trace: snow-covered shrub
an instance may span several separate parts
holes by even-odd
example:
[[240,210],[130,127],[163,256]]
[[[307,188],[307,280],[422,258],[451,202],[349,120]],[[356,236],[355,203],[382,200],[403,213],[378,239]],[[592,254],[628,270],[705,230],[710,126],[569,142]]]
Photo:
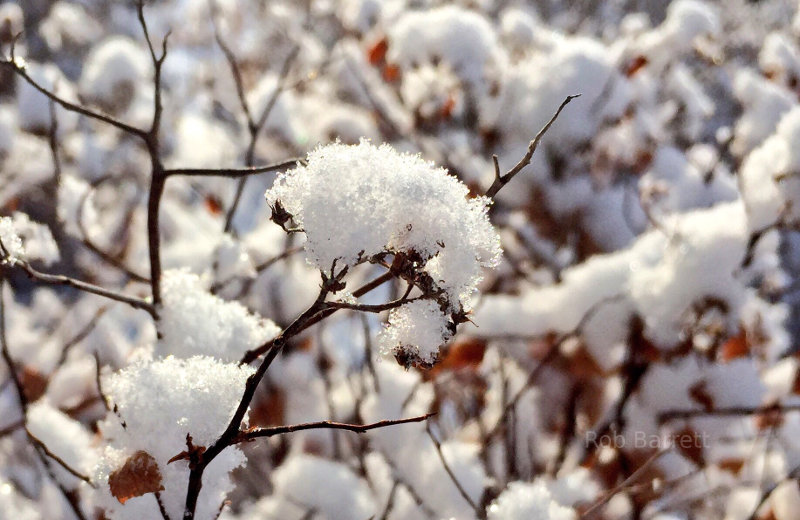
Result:
[[784,0],[631,2],[423,2],[407,0],[149,2],[37,1],[0,4],[0,518],[335,519],[503,519],[652,518],[661,520],[794,519],[800,498],[799,218],[800,54],[798,5]]

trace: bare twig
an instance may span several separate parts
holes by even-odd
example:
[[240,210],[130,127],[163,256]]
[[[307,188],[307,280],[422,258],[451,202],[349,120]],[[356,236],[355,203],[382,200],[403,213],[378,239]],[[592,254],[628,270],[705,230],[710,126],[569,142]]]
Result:
[[156,501],[161,515],[163,520],[171,520],[168,514],[165,506],[162,499],[161,493],[157,490],[154,495]]
[[26,428],[26,432],[28,437],[32,443],[44,452],[48,457],[59,465],[70,474],[94,487],[94,485],[89,477],[77,471],[68,464],[60,457],[54,453],[37,437],[31,433],[29,429]]
[[[134,281],[150,284],[150,279],[139,274],[133,271],[124,264],[123,261],[99,247],[91,238],[91,235],[86,227],[83,216],[85,212],[85,207],[89,198],[97,189],[100,185],[111,178],[109,175],[96,180],[91,184],[91,188],[84,193],[78,205],[77,214],[76,218],[78,227],[81,233],[83,245],[95,254],[102,260],[111,266],[119,270]],[[129,220],[125,219],[126,223]]]
[[778,405],[754,407],[727,407],[708,410],[703,409],[687,410],[669,410],[658,414],[657,419],[660,425],[670,421],[678,419],[688,419],[698,417],[744,417],[754,415],[800,411],[800,404],[793,404],[791,405]]
[[26,424],[29,402],[22,383],[16,371],[16,366],[10,354],[6,335],[5,316],[4,279],[0,277],[0,354],[7,366],[12,381],[16,390],[23,418],[22,420],[26,435],[33,447],[42,465],[69,505],[76,517],[80,520],[87,520],[85,515],[81,509],[76,495],[68,490],[58,480],[48,465],[48,455],[43,444],[32,436],[28,430]]
[[238,437],[234,439],[234,443],[238,443],[252,440],[263,437],[270,437],[298,431],[317,429],[325,429],[344,430],[359,433],[364,433],[370,430],[404,424],[422,422],[436,414],[426,414],[419,416],[395,420],[386,420],[364,425],[335,422],[329,421],[321,421],[285,426],[261,428],[244,432]]
[[[393,273],[390,271],[383,274],[352,292],[354,297],[359,297],[364,295],[390,280],[394,277]],[[240,362],[244,364],[250,363],[272,348],[275,340],[273,339],[252,350],[246,352]],[[297,332],[300,332],[326,318],[338,310],[335,308],[328,308],[326,309],[318,310],[302,324],[302,328]]]
[[147,213],[147,227],[150,269],[150,278],[153,306],[157,310],[161,303],[161,266],[160,249],[159,210],[166,179],[163,165],[160,158],[160,141],[159,136],[161,119],[163,110],[162,95],[162,68],[167,55],[167,44],[170,33],[168,32],[162,41],[162,48],[160,57],[156,54],[144,15],[144,0],[137,0],[137,16],[143,32],[150,54],[154,69],[154,104],[152,120],[150,128],[143,136],[151,161],[151,180],[149,189]]
[[[515,393],[509,401],[505,403],[500,417],[493,427],[487,433],[486,439],[489,440],[505,429],[505,418],[515,407],[521,398],[530,388],[535,382],[545,367],[557,357],[558,353],[558,346],[553,346],[529,374],[525,383],[520,390]],[[489,446],[486,443],[484,449]]]
[[393,508],[396,494],[399,487],[399,482],[395,480],[392,486],[385,506],[382,513],[379,518],[379,520],[387,520],[390,513]]
[[327,309],[344,309],[370,313],[378,313],[393,309],[423,298],[415,298],[409,299],[405,297],[400,297],[402,298],[381,304],[367,304],[351,303],[339,301],[324,302]]
[[0,429],[0,439],[24,427],[26,422],[23,420],[19,420],[15,422],[1,428]]
[[[258,275],[279,261],[283,260],[296,253],[303,250],[303,246],[297,246],[295,247],[287,247],[284,251],[277,255],[264,261],[255,267],[254,270]],[[209,289],[212,294],[216,294],[221,290],[238,279],[240,278],[234,275],[227,279],[213,284]],[[246,279],[244,286],[237,296],[239,298],[248,291],[254,279]]]
[[[217,42],[225,55],[231,69],[236,85],[238,97],[247,121],[250,140],[245,156],[245,164],[248,168],[253,166],[255,158],[255,148],[259,135],[279,97],[280,93],[284,90],[286,79],[293,63],[299,53],[299,46],[295,45],[283,63],[279,76],[278,83],[257,120],[253,116],[253,112],[248,103],[244,92],[240,69],[233,53],[220,36],[215,23],[215,34]],[[242,176],[237,185],[233,201],[226,214],[224,231],[229,233],[232,229],[233,219],[241,200],[248,176]]]
[[501,174],[497,157],[493,155],[493,162],[495,170],[495,178],[492,184],[484,195],[490,198],[494,198],[499,191],[520,171],[530,163],[534,153],[543,137],[568,103],[581,95],[579,94],[566,97],[553,116],[537,134],[529,144],[527,152],[520,161],[504,174]]
[[146,135],[145,131],[125,123],[112,117],[89,109],[74,103],[68,101],[60,97],[37,82],[29,75],[25,67],[16,60],[13,58],[0,61],[0,66],[5,66],[22,78],[35,89],[44,95],[50,100],[56,103],[65,109],[99,121],[103,122],[135,136],[144,139]]
[[240,168],[214,169],[204,169],[200,168],[196,169],[189,168],[177,169],[168,169],[164,172],[166,176],[175,176],[179,175],[190,176],[213,176],[235,178],[241,178],[257,174],[271,172],[285,169],[293,167],[305,161],[301,158],[296,158],[269,165],[261,166],[257,167],[251,166]]
[[323,285],[315,302],[275,338],[269,342],[269,347],[264,358],[254,374],[248,377],[242,397],[229,423],[224,431],[215,442],[199,455],[199,459],[190,472],[183,520],[189,520],[194,518],[198,497],[202,487],[202,478],[205,468],[226,448],[231,445],[242,432],[240,430],[241,424],[258,387],[275,358],[281,352],[287,341],[306,328],[306,322],[323,309],[328,291]]
[[614,488],[609,491],[579,517],[582,520],[590,517],[606,504],[617,494],[622,490],[638,479],[640,475],[646,471],[655,461],[670,450],[672,448],[665,448],[656,452],[650,457],[626,479]]
[[762,493],[756,505],[747,520],[755,520],[758,518],[757,514],[759,510],[767,501],[779,486],[786,481],[800,478],[800,464],[788,472],[785,478],[767,487]]
[[58,362],[58,366],[62,366],[65,361],[70,350],[88,336],[95,328],[98,322],[107,311],[108,307],[103,306],[97,310],[92,318],[78,333],[65,343]]
[[441,443],[439,441],[432,432],[430,423],[426,423],[426,431],[434,445],[435,449],[444,468],[451,480],[456,487],[463,498],[475,512],[477,517],[480,519],[486,518],[485,511],[472,500],[455,475],[447,462],[442,451]]
[[13,267],[19,267],[31,278],[37,281],[45,284],[66,286],[107,298],[116,301],[127,304],[134,308],[144,310],[155,317],[155,310],[153,305],[149,302],[143,299],[123,294],[92,284],[62,275],[56,275],[44,273],[35,269],[27,262],[19,259],[15,259],[9,264]]

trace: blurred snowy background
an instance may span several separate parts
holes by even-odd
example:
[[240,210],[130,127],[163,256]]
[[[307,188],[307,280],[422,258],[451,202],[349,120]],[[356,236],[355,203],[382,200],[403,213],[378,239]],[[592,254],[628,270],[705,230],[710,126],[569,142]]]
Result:
[[[513,519],[800,519],[800,176],[800,11],[795,1],[482,1],[344,0],[340,1],[168,0],[147,2],[144,12],[155,49],[171,33],[162,72],[159,156],[165,168],[234,168],[299,160],[321,144],[385,143],[443,166],[478,196],[494,181],[493,154],[503,172],[512,168],[565,98],[574,94],[526,167],[498,194],[489,214],[504,249],[498,268],[485,271],[469,317],[433,365],[403,367],[376,347],[387,314],[338,313],[292,339],[267,373],[250,408],[249,425],[263,427],[329,419],[358,424],[437,412],[429,422],[367,432],[307,431],[240,444],[207,472],[197,518],[367,519],[466,518]],[[153,64],[133,2],[25,0],[0,4],[0,239],[9,254],[0,268],[5,342],[18,378],[0,364],[0,519],[181,518],[188,462],[166,462],[186,447],[186,433],[208,446],[229,419],[249,370],[234,363],[290,324],[317,296],[321,279],[300,233],[288,234],[273,222],[264,195],[276,179],[275,171],[236,179],[198,175],[169,177],[161,203],[162,324],[157,335],[152,315],[119,302],[31,279],[10,256],[46,273],[63,274],[142,299],[151,296],[147,227],[152,157],[138,136],[52,104],[14,66],[54,94],[139,128],[150,128],[154,108]],[[110,475],[139,450],[153,457],[167,487],[153,500],[154,489],[135,491],[124,504],[109,486]],[[386,283],[358,301],[377,304],[403,295],[401,283]],[[348,239],[357,242],[385,215],[361,211]],[[366,263],[348,272],[348,291],[386,271]],[[328,180],[331,206],[347,207]],[[66,472],[53,453],[80,475]],[[22,408],[14,380],[25,392]]]

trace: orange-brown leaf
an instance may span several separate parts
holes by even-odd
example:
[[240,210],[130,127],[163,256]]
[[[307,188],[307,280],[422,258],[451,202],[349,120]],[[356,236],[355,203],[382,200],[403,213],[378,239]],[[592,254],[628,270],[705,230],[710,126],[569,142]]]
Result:
[[367,52],[367,59],[371,65],[377,65],[384,61],[388,47],[388,43],[385,37],[378,40],[374,45],[370,46]]
[[400,69],[397,65],[391,64],[387,64],[383,69],[383,77],[385,81],[390,82],[394,82],[398,80],[400,76]]
[[720,356],[723,362],[727,362],[739,358],[747,356],[749,353],[749,347],[744,330],[740,330],[739,333],[734,336],[727,339],[720,347]]
[[719,468],[725,471],[727,471],[735,475],[739,475],[744,465],[744,459],[738,458],[727,458],[719,461],[718,464]]
[[48,381],[47,377],[37,370],[31,367],[25,366],[20,376],[20,379],[26,399],[30,402],[37,401],[45,392],[47,387]]
[[443,369],[458,369],[470,367],[476,367],[482,362],[486,348],[486,342],[478,339],[473,339],[462,341],[452,344],[441,361],[437,366]]
[[223,209],[222,204],[219,199],[212,195],[207,195],[204,201],[207,211],[213,215],[217,215],[221,214]]
[[455,108],[456,104],[455,98],[451,95],[449,95],[440,110],[440,115],[442,119],[450,119]]
[[110,474],[108,480],[111,493],[120,503],[124,504],[128,499],[164,490],[162,483],[162,477],[156,460],[146,452],[140,450],[127,459],[123,466]]
[[644,67],[648,64],[648,60],[645,56],[639,55],[634,58],[628,65],[625,71],[625,75],[628,77],[632,77]]

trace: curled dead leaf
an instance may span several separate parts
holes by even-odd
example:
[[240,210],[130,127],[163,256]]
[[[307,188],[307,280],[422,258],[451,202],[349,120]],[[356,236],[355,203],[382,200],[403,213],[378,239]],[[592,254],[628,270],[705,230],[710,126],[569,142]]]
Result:
[[147,452],[140,450],[129,457],[121,467],[110,474],[108,480],[111,493],[120,503],[124,504],[128,499],[164,490],[162,483],[162,477],[156,460]]

